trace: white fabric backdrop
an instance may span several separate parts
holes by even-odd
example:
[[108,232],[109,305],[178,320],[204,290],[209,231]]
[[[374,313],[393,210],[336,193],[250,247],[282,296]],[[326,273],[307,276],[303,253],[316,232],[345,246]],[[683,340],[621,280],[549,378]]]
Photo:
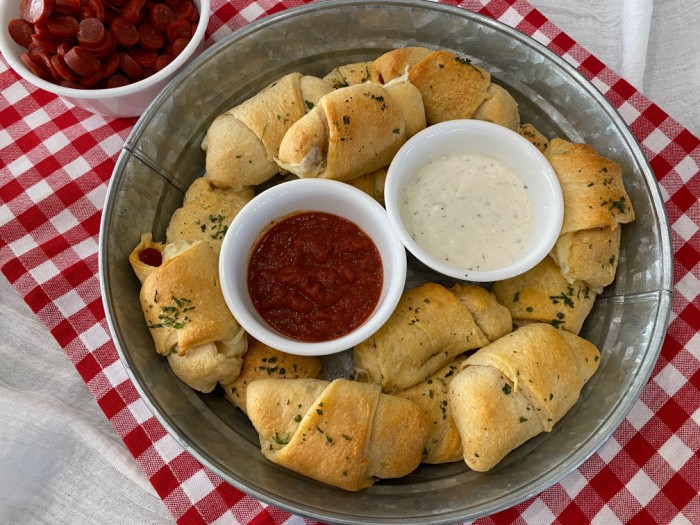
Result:
[[[130,454],[103,414],[72,364],[4,277],[0,277],[0,474],[0,525],[28,524],[172,524],[171,516]],[[700,0],[530,0],[550,20],[643,92],[694,134],[700,135]]]

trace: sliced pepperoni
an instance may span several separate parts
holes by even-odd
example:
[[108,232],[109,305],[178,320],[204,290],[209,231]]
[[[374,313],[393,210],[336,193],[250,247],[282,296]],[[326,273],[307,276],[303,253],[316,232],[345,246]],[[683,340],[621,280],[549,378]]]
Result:
[[150,18],[151,22],[155,28],[162,32],[166,31],[169,24],[174,20],[174,14],[172,9],[166,5],[158,3],[154,5],[150,11]]
[[165,54],[158,57],[155,63],[155,70],[158,71],[162,70],[170,64],[174,58],[171,54]]
[[26,66],[37,76],[42,79],[46,80],[50,80],[48,72],[44,71],[44,69],[34,62],[29,56],[29,52],[26,52],[21,55],[21,59]]
[[74,73],[66,64],[64,60],[62,55],[58,54],[51,56],[51,62],[54,69],[62,79],[67,80],[71,82],[77,83],[79,80],[79,76]]
[[158,30],[151,23],[145,22],[138,27],[139,36],[139,43],[144,49],[157,50],[163,47],[165,40],[163,33]]
[[61,43],[57,48],[57,54],[61,56],[62,57],[70,50],[72,46],[70,44],[66,43]]
[[134,82],[143,79],[143,70],[134,59],[125,52],[121,51],[119,55],[120,57],[120,68],[123,73],[128,77],[131,82]]
[[158,57],[157,51],[153,50],[144,49],[139,47],[135,47],[126,51],[142,69],[146,69],[153,68]]
[[27,49],[32,42],[31,36],[34,32],[33,26],[25,20],[19,18],[17,19],[13,19],[8,22],[8,31],[12,39],[19,45]]
[[112,88],[121,87],[129,84],[130,83],[129,79],[122,75],[118,74],[114,74],[107,79],[106,84],[106,88]]
[[68,67],[70,67],[74,72],[83,77],[92,75],[100,69],[101,65],[98,59],[87,49],[80,46],[75,46],[65,54],[64,59]]
[[104,23],[105,17],[105,9],[101,1],[102,0],[86,0],[86,4],[90,17],[96,18]]
[[102,61],[101,70],[102,78],[106,78],[116,73],[119,68],[120,64],[120,58],[118,53],[114,52]]
[[130,21],[123,17],[119,17],[114,20],[110,26],[110,31],[116,42],[123,47],[131,47],[137,44],[139,40],[139,32],[135,26]]
[[135,24],[138,22],[141,15],[141,11],[145,4],[145,0],[127,0],[120,9],[122,16],[131,22]]
[[54,0],[21,0],[20,2],[19,9],[20,17],[26,21],[33,24],[45,21],[52,13],[54,5]]
[[80,0],[54,0],[54,13],[57,13],[75,16],[79,14],[81,9],[81,5]]
[[52,35],[48,34],[44,34],[40,35],[35,33],[36,34],[31,35],[32,41],[35,45],[45,51],[56,53],[59,45],[68,42],[68,40],[63,38],[56,37]]
[[174,9],[174,13],[175,19],[181,19],[186,20],[190,23],[192,23],[192,17],[196,16],[197,12],[196,8],[192,3],[188,1],[183,3]]
[[101,69],[99,69],[91,75],[82,76],[78,83],[83,87],[88,88],[95,86],[103,77]]
[[52,15],[47,21],[47,28],[50,33],[56,36],[66,38],[72,38],[78,33],[79,23],[75,17],[67,15]]
[[174,56],[178,56],[186,48],[190,41],[189,39],[184,38],[180,38],[175,40],[172,44],[172,51]]
[[101,43],[94,47],[90,47],[88,48],[97,59],[102,59],[112,54],[117,49],[117,45],[113,38],[109,32],[105,32],[103,40]]
[[180,38],[191,39],[191,28],[190,24],[186,20],[178,19],[171,22],[168,27],[166,33],[168,41],[171,43]]
[[77,39],[80,45],[86,47],[90,48],[99,46],[104,42],[106,31],[103,23],[97,18],[86,18],[80,21],[77,35]]

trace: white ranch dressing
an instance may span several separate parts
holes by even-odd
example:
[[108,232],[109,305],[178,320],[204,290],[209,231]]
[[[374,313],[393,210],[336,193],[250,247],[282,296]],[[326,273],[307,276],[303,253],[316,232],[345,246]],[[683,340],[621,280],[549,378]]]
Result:
[[533,204],[527,187],[514,171],[500,162],[479,154],[458,153],[436,158],[416,173],[405,186],[401,196],[400,213],[407,230],[414,240],[432,256],[443,260],[451,265],[471,271],[495,270],[506,266],[514,261],[527,244],[534,226]]

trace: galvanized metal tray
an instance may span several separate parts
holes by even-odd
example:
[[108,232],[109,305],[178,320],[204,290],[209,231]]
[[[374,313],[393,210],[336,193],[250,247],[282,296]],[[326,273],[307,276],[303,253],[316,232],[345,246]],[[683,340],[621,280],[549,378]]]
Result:
[[[291,9],[244,27],[206,51],[169,85],[143,115],[127,139],[111,180],[103,215],[100,242],[100,276],[107,319],[120,356],[133,382],[157,418],[182,446],[208,468],[238,488],[266,502],[292,512],[328,522],[345,523],[447,523],[472,519],[512,506],[546,489],[576,468],[602,445],[632,408],[649,377],[660,350],[669,320],[672,284],[672,255],[668,226],[659,190],[652,172],[630,130],[605,98],[569,64],[535,41],[502,24],[471,12],[430,2],[405,0],[373,2],[340,0]],[[171,214],[181,203],[183,194],[194,178],[203,175],[204,156],[199,143],[215,116],[256,93],[263,86],[289,72],[298,71],[322,76],[337,65],[371,59],[389,50],[410,45],[450,49],[491,70],[494,80],[507,88],[518,101],[523,122],[531,122],[548,136],[586,142],[623,166],[625,184],[638,216],[634,223],[624,226],[618,276],[596,303],[581,333],[602,351],[601,367],[584,389],[579,401],[551,433],[539,435],[513,452],[489,473],[472,472],[461,462],[439,466],[425,465],[403,479],[381,482],[359,493],[349,493],[308,479],[268,462],[260,452],[258,438],[247,418],[218,394],[199,395],[180,382],[155,350],[138,302],[139,284],[126,259],[144,231],[162,240]],[[330,374],[336,374],[349,366],[347,353],[325,363]],[[433,278],[413,262],[408,286]]]

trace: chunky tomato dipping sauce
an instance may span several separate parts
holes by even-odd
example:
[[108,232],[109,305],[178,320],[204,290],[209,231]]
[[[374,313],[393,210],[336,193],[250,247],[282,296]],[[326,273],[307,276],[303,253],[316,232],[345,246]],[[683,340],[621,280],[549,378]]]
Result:
[[248,287],[253,304],[260,315],[272,326],[284,335],[300,341],[313,342],[327,341],[346,335],[362,324],[373,311],[379,300],[383,281],[382,262],[378,249],[368,235],[352,222],[332,214],[310,211],[290,216],[275,224],[261,236],[253,250],[248,269]]

